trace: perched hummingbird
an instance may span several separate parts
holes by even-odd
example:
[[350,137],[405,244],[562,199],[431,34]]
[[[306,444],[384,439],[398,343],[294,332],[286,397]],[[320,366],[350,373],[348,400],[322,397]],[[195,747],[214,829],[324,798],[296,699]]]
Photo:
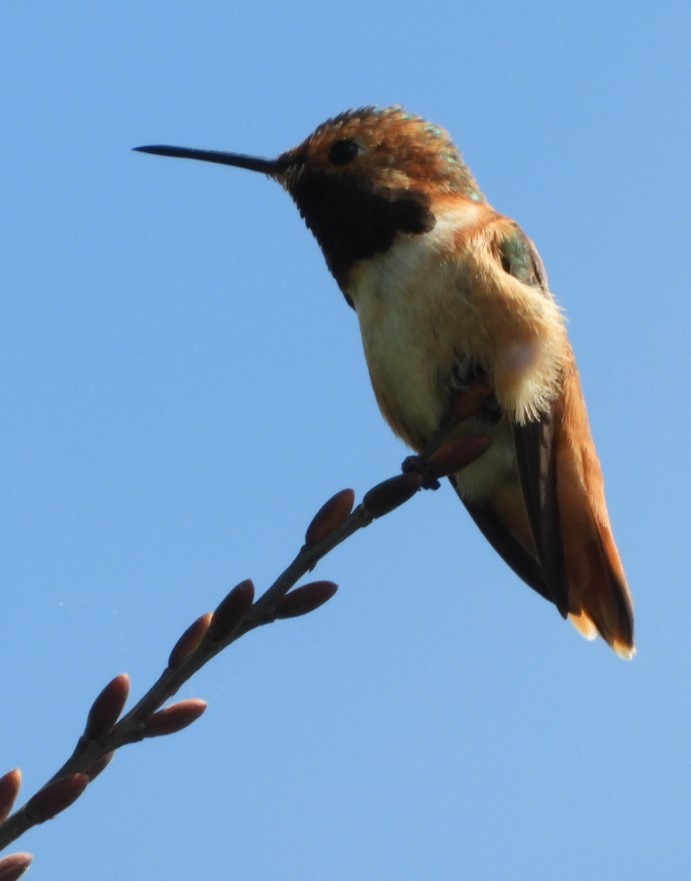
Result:
[[592,438],[577,369],[561,311],[549,289],[545,269],[533,243],[514,221],[492,209],[446,131],[400,108],[363,107],[328,119],[297,147],[269,160],[231,153],[162,146],[139,147],[142,152],[208,161],[265,173],[286,188],[321,247],[330,270],[359,321],[371,381],[381,412],[395,433],[419,453],[438,441],[469,435],[488,435],[493,443],[478,460],[451,477],[452,484],[482,533],[518,576],[549,601],[589,640],[599,633],[622,658],[635,656],[632,601],[606,509],[601,468]]

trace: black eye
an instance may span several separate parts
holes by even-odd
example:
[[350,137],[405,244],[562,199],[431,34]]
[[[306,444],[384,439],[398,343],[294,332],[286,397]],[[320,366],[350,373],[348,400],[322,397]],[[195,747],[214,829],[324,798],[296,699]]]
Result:
[[332,163],[339,166],[348,164],[358,155],[360,148],[356,141],[349,139],[334,141],[329,151],[329,158]]

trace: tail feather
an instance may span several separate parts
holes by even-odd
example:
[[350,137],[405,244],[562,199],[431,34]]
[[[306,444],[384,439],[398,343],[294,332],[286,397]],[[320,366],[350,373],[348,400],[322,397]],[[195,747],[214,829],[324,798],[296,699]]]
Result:
[[593,631],[599,633],[620,657],[631,659],[635,656],[633,625],[633,608],[630,594],[617,549],[607,526],[599,523],[593,518],[591,523],[592,533],[583,537],[584,544],[581,552],[585,558],[586,567],[579,566],[578,571],[583,573],[583,578],[576,577],[571,585],[570,596],[573,608],[572,621],[579,631],[588,638]]
[[591,640],[598,632],[619,656],[630,659],[635,655],[633,629],[633,609],[630,594],[625,579],[619,577],[620,562],[613,543],[608,550],[598,533],[593,540],[588,540],[581,552],[585,558],[586,567],[577,567],[584,577],[574,577],[569,587],[570,609],[569,618],[582,635]]
[[[604,479],[587,423],[584,419],[580,446],[573,445],[574,432],[561,432],[557,445],[559,506],[560,512],[561,533],[568,584],[569,608],[574,625],[587,636],[595,629],[620,656],[631,659],[635,656],[634,640],[633,605],[622,563],[611,530],[604,493]],[[580,410],[584,418],[585,411],[579,387],[574,383],[567,413],[572,416]]]

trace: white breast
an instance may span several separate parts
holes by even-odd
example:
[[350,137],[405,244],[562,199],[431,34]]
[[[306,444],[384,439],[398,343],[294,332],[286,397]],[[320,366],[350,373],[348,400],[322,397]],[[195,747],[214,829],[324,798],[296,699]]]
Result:
[[447,407],[445,385],[457,349],[463,344],[457,333],[448,332],[447,326],[449,322],[457,327],[463,324],[463,300],[455,291],[447,255],[452,248],[453,236],[458,230],[475,224],[485,207],[465,203],[438,218],[434,228],[425,235],[401,235],[388,251],[360,263],[354,268],[347,292],[353,303],[358,316],[365,354],[374,388],[383,410],[395,413],[400,422],[413,428],[413,433],[428,437],[438,428]]

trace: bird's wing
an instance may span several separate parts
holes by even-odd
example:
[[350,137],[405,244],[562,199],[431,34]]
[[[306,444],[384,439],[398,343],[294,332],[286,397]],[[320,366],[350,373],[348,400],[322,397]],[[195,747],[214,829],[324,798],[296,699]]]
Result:
[[[526,583],[555,605],[565,618],[569,611],[568,592],[565,577],[556,490],[556,471],[554,457],[554,427],[560,416],[561,401],[555,400],[550,410],[541,414],[539,418],[522,425],[512,424],[512,432],[518,473],[527,519],[535,550],[534,556],[509,530],[506,523],[488,505],[463,499],[465,505],[474,520],[493,547]],[[544,297],[551,297],[545,269],[534,245],[518,226],[512,225],[499,241],[494,251],[500,269],[529,287],[538,289]]]
[[[549,597],[565,618],[569,610],[567,585],[564,576],[564,564],[556,489],[556,473],[554,449],[554,429],[561,416],[561,401],[556,399],[549,410],[542,414],[539,419],[522,425],[514,424],[513,435],[517,466],[523,497],[536,551]],[[546,271],[537,250],[531,240],[516,226],[511,234],[505,236],[499,245],[499,257],[503,270],[530,287],[538,288],[544,296],[551,298]]]
[[470,515],[484,536],[494,549],[522,580],[548,601],[552,601],[552,596],[545,581],[544,573],[540,564],[509,531],[506,526],[489,506],[464,498],[452,475],[450,480]]
[[558,417],[554,410],[542,415],[539,421],[513,427],[514,446],[519,477],[525,507],[548,597],[557,607],[562,616],[566,617],[569,611],[568,592],[564,571],[564,564],[557,498],[553,440],[555,421]]

